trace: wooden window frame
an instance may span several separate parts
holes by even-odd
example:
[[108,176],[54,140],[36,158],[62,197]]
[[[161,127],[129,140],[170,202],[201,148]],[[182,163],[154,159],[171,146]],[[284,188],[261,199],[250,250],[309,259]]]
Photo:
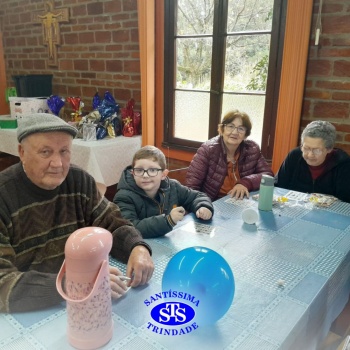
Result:
[[[271,35],[270,57],[268,70],[269,72],[265,97],[265,106],[263,127],[262,134],[262,152],[268,160],[272,159],[274,140],[273,136],[275,131],[278,98],[283,48],[284,32],[287,3],[287,0],[274,0],[273,28]],[[174,107],[175,91],[182,90],[174,88],[176,84],[175,69],[175,54],[176,27],[174,11],[176,11],[176,0],[169,0],[165,2],[164,10],[166,26],[164,28],[164,50],[166,57],[164,60],[164,70],[165,74],[164,85],[164,117],[164,133],[162,146],[191,151],[195,152],[202,142],[181,139],[174,136]],[[211,85],[214,90],[202,92],[210,93],[210,109],[209,113],[212,117],[210,118],[208,127],[209,131],[208,139],[217,135],[217,126],[221,121],[224,77],[224,68],[225,62],[224,49],[226,37],[232,36],[232,33],[226,33],[227,23],[223,14],[228,12],[228,0],[216,0],[215,3],[213,35],[211,35],[217,39],[213,41],[213,47]],[[243,35],[253,35],[262,33],[252,31]],[[246,94],[251,95],[260,95],[253,92]],[[246,93],[233,93],[232,94],[245,95]],[[166,39],[168,38],[174,38],[174,40]],[[231,94],[230,92],[225,92],[225,94]]]
[[[284,44],[277,110],[272,166],[272,170],[276,171],[289,151],[298,144],[300,122],[306,72],[312,16],[313,0],[294,0],[288,2],[287,7],[286,26],[284,36]],[[163,31],[164,25],[164,0],[138,0],[139,37],[140,43],[141,85],[142,131],[142,144],[153,144],[160,148],[169,157],[186,161],[191,161],[193,153],[161,146],[163,142],[164,112],[164,35]]]

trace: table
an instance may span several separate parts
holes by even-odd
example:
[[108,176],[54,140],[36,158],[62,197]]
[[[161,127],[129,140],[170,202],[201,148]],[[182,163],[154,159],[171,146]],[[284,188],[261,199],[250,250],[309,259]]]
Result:
[[[326,209],[315,209],[301,202],[292,202],[274,207],[272,212],[259,212],[259,220],[256,225],[246,225],[240,217],[245,207],[257,208],[257,203],[253,200],[232,203],[227,196],[214,202],[215,214],[211,222],[200,221],[190,214],[170,233],[160,238],[146,240],[152,246],[155,265],[154,275],[148,286],[131,290],[122,298],[113,302],[114,335],[112,339],[103,349],[202,349],[275,350],[279,349],[302,350],[315,349],[327,334],[332,323],[344,307],[348,299],[350,290],[350,204],[339,201]],[[174,337],[156,334],[146,327],[152,319],[143,301],[160,292],[163,272],[171,257],[180,250],[193,246],[209,247],[222,255],[230,265],[234,275],[236,288],[232,305],[228,311],[215,325],[199,328],[188,334]],[[0,349],[71,349],[66,340],[66,312],[63,304],[54,308],[38,312],[0,316]],[[124,265],[111,259],[112,264],[125,271]],[[287,191],[275,188],[276,195],[284,195]]]
[[[142,140],[140,136],[129,137],[119,136],[115,138],[107,138],[96,141],[85,141],[81,139],[73,139],[71,163],[79,166],[92,175],[97,183],[108,187],[117,183],[125,167],[131,164],[134,153],[141,147]],[[18,156],[18,145],[16,133],[16,129],[0,129],[0,152],[8,153],[13,155]]]

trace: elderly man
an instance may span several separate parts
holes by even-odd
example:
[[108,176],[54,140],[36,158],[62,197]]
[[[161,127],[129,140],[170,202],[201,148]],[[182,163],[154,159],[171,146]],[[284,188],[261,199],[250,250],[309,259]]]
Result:
[[[133,287],[147,283],[152,275],[154,266],[151,257],[151,249],[142,239],[140,234],[129,221],[122,218],[118,206],[101,197],[91,176],[81,169],[70,164],[72,141],[77,132],[75,128],[54,115],[42,113],[37,113],[20,120],[17,132],[19,154],[21,162],[10,167],[0,173],[0,312],[29,311],[57,304],[62,300],[56,289],[56,276],[63,262],[65,243],[69,235],[79,228],[90,226],[102,227],[110,231],[113,236],[112,256],[127,264],[126,275],[133,278],[129,284]],[[121,274],[117,268],[110,268],[112,296],[116,297],[122,295],[128,287],[116,276]]]

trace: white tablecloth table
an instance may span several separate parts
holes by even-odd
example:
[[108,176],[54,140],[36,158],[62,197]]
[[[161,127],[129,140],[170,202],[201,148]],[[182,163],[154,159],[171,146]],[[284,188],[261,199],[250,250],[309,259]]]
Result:
[[[141,146],[142,141],[141,136],[127,137],[120,136],[113,138],[107,138],[95,141],[85,141],[81,139],[73,139],[71,163],[79,166],[92,175],[98,184],[102,184],[107,187],[118,183],[122,172],[126,166],[130,165],[134,154]],[[18,156],[18,144],[16,136],[16,129],[0,129],[0,152],[2,152]]]

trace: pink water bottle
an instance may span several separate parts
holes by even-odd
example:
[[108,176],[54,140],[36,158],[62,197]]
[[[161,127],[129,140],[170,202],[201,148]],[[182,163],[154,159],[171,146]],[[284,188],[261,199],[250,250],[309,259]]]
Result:
[[104,345],[112,338],[113,332],[112,307],[108,256],[112,246],[112,236],[110,232],[104,229],[96,227],[88,227],[77,230],[71,234],[66,243],[65,248],[65,260],[57,277],[56,286],[58,291],[67,302],[67,318],[68,322],[67,331],[68,340],[71,345],[79,349],[95,349]]

